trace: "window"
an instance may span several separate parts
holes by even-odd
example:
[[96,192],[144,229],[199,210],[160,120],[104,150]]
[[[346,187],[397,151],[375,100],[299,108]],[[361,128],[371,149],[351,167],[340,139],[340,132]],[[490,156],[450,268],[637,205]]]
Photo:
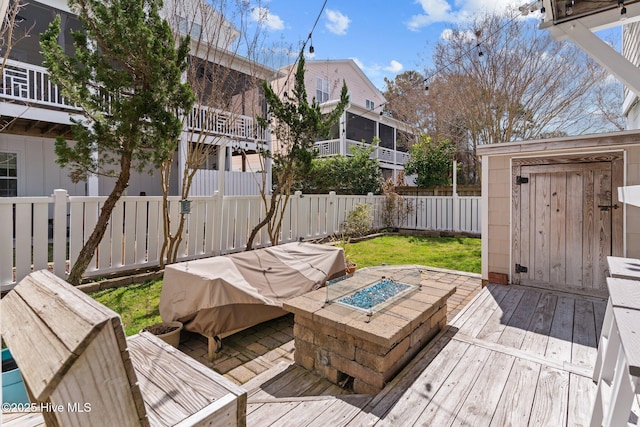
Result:
[[394,128],[390,126],[380,123],[379,126],[379,130],[380,146],[385,148],[394,149]]
[[363,141],[369,144],[371,144],[375,136],[376,126],[376,122],[373,121],[356,114],[347,111],[346,132],[346,139],[361,142]]
[[17,153],[12,153],[0,152],[0,197],[17,197]]
[[375,105],[374,101],[367,99],[365,101],[366,105],[366,109],[370,110],[374,110],[375,109]]
[[323,103],[329,100],[329,84],[328,80],[322,79],[324,78],[317,77],[316,82],[317,82],[316,95],[316,99],[318,103]]
[[174,15],[177,22],[178,29],[180,33],[186,35],[190,35],[192,39],[199,40],[202,33],[202,26],[199,24],[189,20],[183,17],[178,15]]

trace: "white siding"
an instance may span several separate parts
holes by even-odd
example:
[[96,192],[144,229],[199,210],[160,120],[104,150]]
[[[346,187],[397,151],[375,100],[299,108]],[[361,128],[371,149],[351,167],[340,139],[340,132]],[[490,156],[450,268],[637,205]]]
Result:
[[76,184],[72,183],[69,177],[69,171],[61,168],[55,163],[56,156],[54,150],[55,139],[7,134],[0,134],[0,151],[7,152],[14,152],[18,154],[18,196],[48,196],[52,194],[54,189],[61,188],[67,189],[70,195],[85,195],[85,182]]
[[[634,22],[623,26],[623,55],[636,66],[640,66],[640,23]],[[633,103],[634,104],[627,113],[627,129],[640,129],[640,105]],[[624,92],[625,98],[629,97],[633,97],[628,88],[625,87]],[[633,98],[637,100],[637,96]]]
[[[351,103],[362,107],[366,107],[366,100],[373,101],[377,107],[386,101],[381,93],[358,67],[353,60],[328,60],[326,61],[307,61],[305,65],[305,84],[309,101],[316,95],[316,79],[319,77],[328,81],[329,85],[329,101],[334,101],[339,99],[343,81],[347,84]],[[290,74],[288,66],[280,70],[286,76],[273,82],[273,86],[277,93],[282,93],[287,90],[293,85],[295,69]]]

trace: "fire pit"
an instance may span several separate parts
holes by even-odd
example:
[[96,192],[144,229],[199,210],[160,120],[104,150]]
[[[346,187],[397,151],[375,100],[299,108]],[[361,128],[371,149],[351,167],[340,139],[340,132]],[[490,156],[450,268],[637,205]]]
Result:
[[456,291],[454,286],[429,280],[429,271],[415,266],[369,268],[357,271],[353,276],[330,284],[325,288],[291,299],[284,303],[284,309],[294,313],[295,360],[297,364],[326,378],[339,385],[351,385],[356,393],[376,394],[407,364],[410,359],[432,339],[446,323],[446,300]]

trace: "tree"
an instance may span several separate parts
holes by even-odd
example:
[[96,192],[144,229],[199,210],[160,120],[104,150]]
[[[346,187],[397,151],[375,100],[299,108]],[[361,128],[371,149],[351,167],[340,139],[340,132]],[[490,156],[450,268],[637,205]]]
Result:
[[422,135],[419,143],[413,145],[410,149],[411,158],[405,165],[405,174],[417,174],[416,184],[421,187],[429,187],[449,184],[450,180],[450,174],[456,147],[449,140],[434,140],[426,135]]
[[[179,183],[179,194],[183,200],[189,197],[196,173],[203,168],[216,168],[221,165],[206,165],[208,161],[224,162],[217,156],[223,156],[228,143],[232,141],[238,151],[244,149],[240,135],[229,135],[233,130],[244,129],[243,116],[255,116],[262,111],[261,94],[261,84],[266,75],[258,57],[262,50],[262,29],[260,25],[251,30],[248,23],[253,8],[257,6],[248,2],[229,2],[225,0],[213,0],[209,2],[194,2],[190,0],[172,0],[169,14],[171,27],[177,29],[176,38],[182,33],[191,35],[191,53],[186,77],[195,95],[194,109],[184,112],[183,121],[188,124],[184,134],[189,143],[182,147]],[[164,238],[160,256],[161,267],[176,261],[185,225],[185,215],[181,215],[176,224],[171,221],[168,198],[172,172],[178,152],[174,152],[161,165],[161,182],[163,194],[163,224]],[[223,122],[229,131],[212,132],[212,123]],[[246,135],[247,140],[255,135]],[[209,125],[197,125],[204,122]]]
[[278,245],[283,216],[290,198],[292,186],[297,178],[309,171],[311,161],[315,154],[313,147],[316,138],[327,136],[330,128],[342,114],[349,101],[347,87],[344,81],[339,101],[331,112],[322,114],[318,103],[314,97],[309,103],[305,87],[304,52],[300,51],[291,96],[285,93],[283,101],[268,83],[263,83],[265,99],[269,108],[269,118],[258,117],[259,122],[265,127],[271,127],[276,146],[269,152],[263,152],[264,156],[272,160],[273,168],[274,186],[271,196],[267,196],[267,189],[263,186],[261,192],[261,196],[266,212],[265,216],[252,230],[247,242],[247,250],[253,249],[253,241],[259,230],[266,226],[272,245]]
[[[22,20],[19,16],[19,12],[26,4],[19,0],[4,1],[0,6],[0,42],[0,76],[4,76],[4,71],[12,49],[15,44],[23,38],[28,36],[34,24],[31,24],[31,27],[27,27],[22,24]],[[7,118],[0,119],[0,133],[8,128],[19,117]],[[0,113],[0,118],[3,116]],[[27,107],[23,110],[26,111]]]
[[174,150],[183,125],[177,114],[178,110],[189,110],[193,102],[193,95],[188,85],[181,82],[181,74],[186,70],[189,41],[186,37],[177,48],[168,22],[159,16],[160,1],[154,0],[69,0],[69,7],[77,13],[85,31],[73,33],[75,56],[67,56],[57,41],[60,30],[60,17],[56,18],[47,31],[41,35],[41,47],[52,81],[61,88],[62,94],[81,108],[85,118],[73,121],[72,130],[74,142],[70,143],[59,136],[54,147],[59,165],[72,168],[71,178],[75,181],[85,180],[90,174],[103,175],[116,178],[115,184],[101,208],[96,226],[86,241],[68,277],[70,283],[79,284],[106,230],[111,212],[127,187],[132,169],[142,171],[151,167],[157,169]]
[[384,79],[386,89],[383,94],[387,102],[385,109],[395,118],[412,126],[416,135],[427,132],[430,128],[430,121],[429,96],[426,89],[427,85],[425,77],[420,72],[413,70],[409,70],[395,76],[394,80]]
[[26,30],[19,37],[17,33],[19,21],[18,14],[21,9],[25,5],[21,1],[15,0],[7,1],[6,3],[4,0],[0,6],[0,34],[0,52],[2,52],[0,67],[0,75],[4,75],[3,72],[10,53],[18,38],[26,36],[28,31]]
[[[448,139],[457,146],[456,158],[469,173],[458,182],[465,183],[479,180],[480,172],[475,152],[476,145],[542,138],[548,135],[572,135],[613,130],[611,117],[620,116],[621,91],[617,91],[618,104],[597,102],[598,91],[606,80],[606,71],[593,61],[573,43],[554,41],[547,31],[540,31],[536,20],[519,18],[518,10],[509,9],[504,14],[486,14],[448,30],[434,48],[432,69],[424,71],[429,88],[428,106],[418,108],[429,128],[427,133],[435,140]],[[400,97],[397,102],[388,105],[394,115],[404,100]],[[415,83],[414,91],[424,92],[424,84]]]
[[338,155],[324,158],[313,158],[311,165],[310,172],[299,180],[295,188],[305,193],[320,194],[334,191],[338,194],[366,194],[370,192],[376,194],[380,193],[382,177],[377,158],[370,158],[377,144],[357,146],[351,146],[351,156]]

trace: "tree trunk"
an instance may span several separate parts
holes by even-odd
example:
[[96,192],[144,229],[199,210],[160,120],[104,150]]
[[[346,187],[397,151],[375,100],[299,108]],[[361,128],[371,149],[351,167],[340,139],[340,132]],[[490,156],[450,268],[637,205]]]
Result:
[[272,193],[271,197],[270,206],[268,211],[264,219],[253,228],[249,237],[248,238],[246,246],[246,251],[250,251],[253,250],[253,242],[257,234],[265,225],[269,223],[275,212],[276,208],[276,199],[277,195]]
[[113,189],[101,209],[98,220],[90,236],[82,248],[71,270],[68,278],[68,282],[75,286],[81,283],[82,277],[93,257],[96,249],[100,243],[106,231],[111,214],[117,202],[121,197],[123,192],[127,188],[130,176],[131,158],[131,153],[124,153],[121,157],[121,170],[115,185]]

